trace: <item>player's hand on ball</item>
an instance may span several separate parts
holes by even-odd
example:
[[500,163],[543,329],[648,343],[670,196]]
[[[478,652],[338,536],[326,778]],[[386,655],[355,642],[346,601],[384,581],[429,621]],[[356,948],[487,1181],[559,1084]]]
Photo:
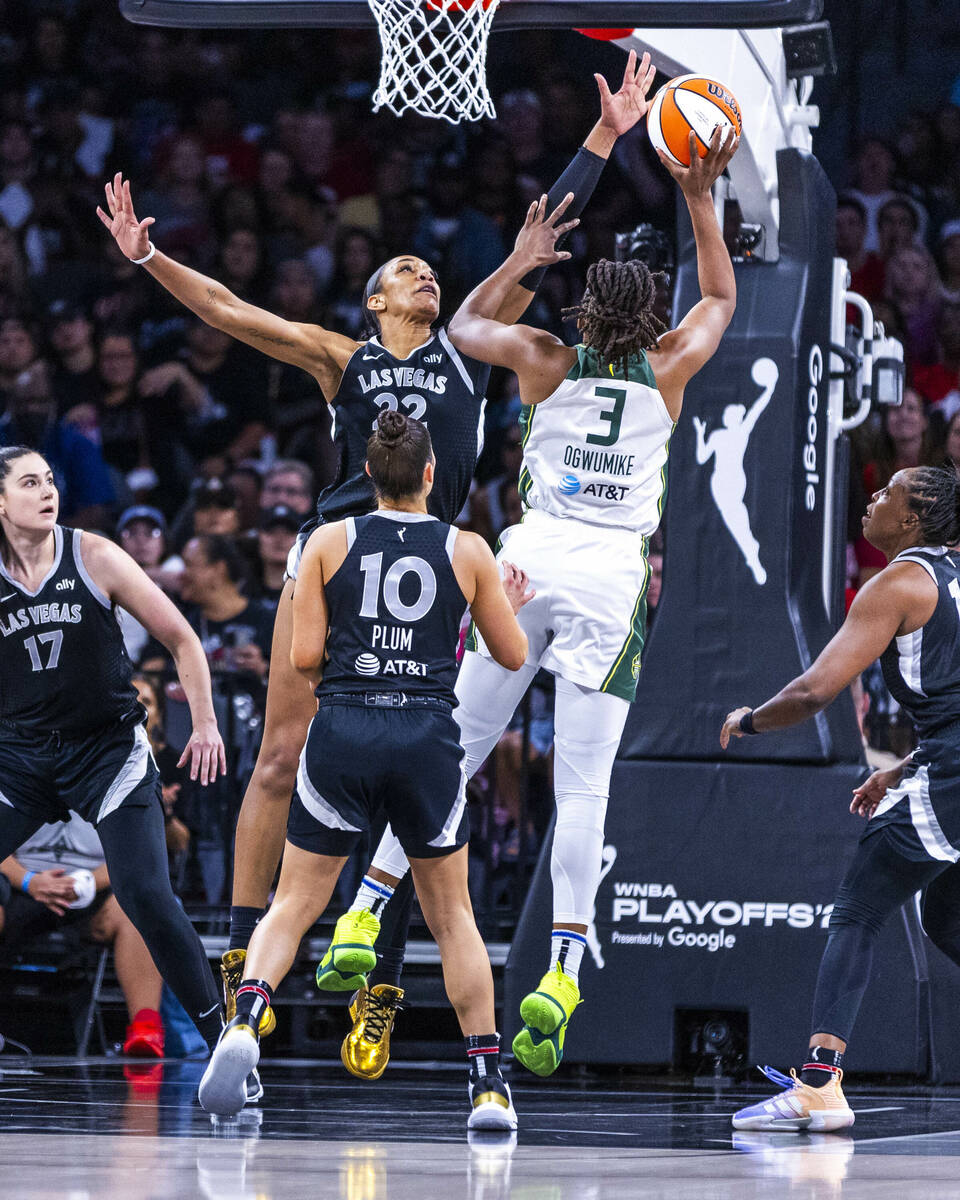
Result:
[[600,123],[618,136],[627,132],[643,118],[650,106],[647,95],[656,75],[656,68],[651,65],[650,53],[644,53],[638,69],[636,51],[630,50],[621,86],[617,92],[612,94],[603,75],[594,74],[600,92],[602,113]]
[[195,725],[190,738],[177,765],[182,767],[189,763],[190,779],[199,782],[204,786],[215,781],[218,774],[227,775],[225,751],[215,720],[211,719]]
[[504,569],[503,588],[508,600],[515,614],[536,595],[535,589],[529,588],[529,580],[527,574],[517,566],[505,560],[501,563]]
[[700,159],[697,149],[697,135],[691,130],[689,137],[690,167],[686,167],[671,160],[661,150],[657,150],[660,160],[687,196],[702,196],[707,194],[728,165],[739,145],[739,140],[732,126],[723,127],[718,124],[712,135],[709,149],[704,157]]
[[516,240],[514,254],[526,260],[531,270],[571,258],[570,252],[556,249],[556,241],[579,224],[579,219],[558,223],[574,197],[573,193],[568,193],[549,216],[546,215],[547,195],[543,194],[540,200],[530,205],[525,222]]
[[850,812],[868,819],[872,817],[879,804],[888,790],[897,786],[902,776],[903,768],[899,765],[892,768],[874,771],[863,784],[853,790],[853,799],[850,805]]
[[744,736],[739,724],[742,717],[751,710],[747,705],[731,711],[725,719],[720,734],[720,744],[724,751],[728,748],[731,736],[739,738]]
[[123,254],[129,259],[142,259],[149,253],[148,229],[156,220],[150,216],[139,222],[134,212],[130,192],[130,182],[122,180],[122,175],[119,171],[112,182],[105,184],[105,194],[110,216],[98,206],[96,210],[98,216],[114,238]]
[[66,874],[64,868],[53,868],[35,874],[28,884],[28,892],[36,900],[42,903],[57,915],[64,915],[73,901],[77,898],[72,877]]

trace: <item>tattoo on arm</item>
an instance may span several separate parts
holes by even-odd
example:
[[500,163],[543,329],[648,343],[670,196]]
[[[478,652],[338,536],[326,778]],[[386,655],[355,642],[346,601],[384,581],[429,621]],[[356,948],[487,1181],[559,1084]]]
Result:
[[289,347],[293,347],[297,344],[292,340],[276,336],[271,336],[263,333],[252,327],[247,327],[245,332],[251,336],[272,344]]
[[215,289],[211,287],[207,287],[207,299],[206,303],[209,305],[215,304],[217,300],[217,294]]

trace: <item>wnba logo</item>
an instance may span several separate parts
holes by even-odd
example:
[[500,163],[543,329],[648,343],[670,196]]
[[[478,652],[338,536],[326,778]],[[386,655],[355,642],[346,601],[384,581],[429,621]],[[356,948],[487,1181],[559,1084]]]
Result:
[[581,484],[578,478],[573,475],[569,474],[562,477],[557,485],[557,489],[564,495],[570,496],[574,495],[580,491]]
[[355,670],[360,674],[366,676],[378,675],[382,666],[376,656],[370,653],[362,653],[355,659]]

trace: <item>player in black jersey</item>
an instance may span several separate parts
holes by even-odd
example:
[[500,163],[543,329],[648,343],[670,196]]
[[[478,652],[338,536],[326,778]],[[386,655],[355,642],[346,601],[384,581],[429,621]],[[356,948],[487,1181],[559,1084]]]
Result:
[[115,896],[145,941],[158,968],[212,1047],[222,1025],[222,1010],[200,939],[174,896],[169,881],[160,780],[144,730],[145,711],[139,703],[115,610],[118,604],[137,618],[174,656],[195,726],[179,765],[189,764],[191,777],[206,785],[225,769],[224,751],[214,715],[209,674],[201,644],[179,611],[123,550],[104,538],[57,524],[59,500],[51,469],[40,454],[21,446],[0,448],[0,861],[11,854],[44,824],[64,820],[72,810],[97,827]]
[[517,1127],[509,1091],[500,1074],[491,967],[472,914],[467,884],[468,823],[463,753],[454,717],[457,631],[467,605],[500,664],[515,671],[526,661],[527,641],[514,615],[531,596],[524,575],[509,568],[503,584],[491,550],[478,535],[462,532],[427,513],[435,463],[426,426],[399,413],[386,411],[369,441],[368,466],[380,499],[375,513],[324,525],[313,534],[304,553],[294,599],[292,664],[314,684],[318,706],[301,756],[276,899],[252,937],[246,960],[246,976],[236,992],[236,1016],[226,1027],[200,1085],[200,1103],[207,1111],[230,1116],[244,1105],[244,1082],[259,1061],[258,1027],[274,991],[292,965],[301,938],[326,908],[341,869],[382,807],[408,855],[423,913],[440,949],[446,988],[463,1030],[470,1069],[470,1128],[509,1130]]
[[[489,367],[458,352],[443,330],[434,331],[440,312],[440,289],[430,266],[415,256],[400,256],[379,267],[367,285],[365,300],[373,337],[364,343],[314,325],[287,321],[237,298],[220,284],[160,253],[147,238],[152,219],[137,220],[128,183],[119,174],[106,186],[107,212],[96,210],[126,256],[144,267],[157,281],[206,322],[280,360],[312,373],[334,413],[336,440],[341,452],[338,480],[317,502],[320,522],[361,515],[374,507],[374,492],[364,472],[366,443],[380,410],[398,410],[423,420],[429,427],[440,468],[429,511],[444,522],[454,521],[466,500],[479,449],[479,428]],[[239,815],[236,838],[230,947],[222,963],[229,1015],[233,999],[228,993],[242,972],[243,950],[267,901],[284,843],[284,830],[300,752],[314,708],[313,695],[289,664],[293,586],[291,578],[278,602],[261,750]],[[588,201],[619,135],[631,129],[644,113],[644,98],[655,76],[647,54],[639,62],[631,52],[620,89],[613,95],[599,76],[602,116],[549,194],[553,205],[570,192],[574,194],[566,216],[574,218]],[[496,315],[501,322],[515,323],[527,307],[545,271],[533,271],[513,288]],[[397,889],[382,934],[402,948],[412,892],[407,881]],[[274,1025],[271,1012],[265,1018],[264,1033]],[[298,562],[293,555],[290,574],[295,577]]]
[[960,544],[960,477],[952,470],[922,467],[897,472],[886,487],[874,495],[862,523],[865,537],[887,557],[889,565],[859,591],[841,628],[810,668],[758,709],[738,708],[729,714],[720,733],[724,749],[731,738],[781,729],[813,717],[879,657],[887,687],[915,724],[920,740],[914,753],[893,769],[876,771],[855,791],[850,810],[870,820],[836,898],[815,992],[812,1035],[802,1072],[788,1078],[765,1067],[770,1078],[788,1088],[776,1097],[736,1113],[733,1126],[740,1129],[830,1131],[853,1124],[854,1116],[843,1095],[841,1062],[870,976],[874,946],[882,923],[920,891],[923,929],[938,947],[960,966],[960,700],[960,553],[947,548]]

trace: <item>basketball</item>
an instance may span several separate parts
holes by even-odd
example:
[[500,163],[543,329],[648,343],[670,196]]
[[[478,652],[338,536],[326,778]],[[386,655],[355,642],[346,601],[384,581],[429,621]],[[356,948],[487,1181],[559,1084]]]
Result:
[[736,99],[724,85],[707,77],[690,74],[673,79],[658,91],[648,113],[648,131],[652,144],[680,165],[689,166],[689,133],[692,129],[697,136],[697,150],[701,158],[705,156],[715,129],[720,126],[724,133],[732,126],[739,138],[742,132],[741,111]]

